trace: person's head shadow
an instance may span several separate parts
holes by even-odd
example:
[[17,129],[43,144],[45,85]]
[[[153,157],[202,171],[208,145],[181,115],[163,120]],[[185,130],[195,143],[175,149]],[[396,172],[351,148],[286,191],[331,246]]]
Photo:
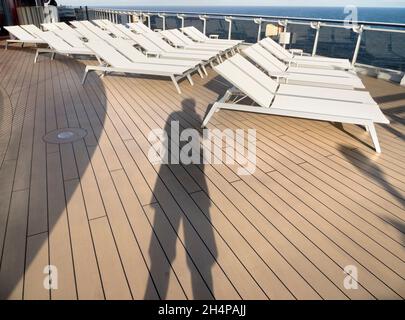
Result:
[[[151,277],[144,296],[146,299],[155,287],[161,299],[171,298],[169,293],[170,279],[176,279],[182,287],[182,282],[191,280],[192,292],[186,292],[187,297],[197,299],[213,299],[213,283],[211,270],[217,255],[214,234],[210,219],[210,202],[204,169],[203,152],[201,146],[202,131],[195,125],[201,123],[201,118],[197,111],[195,99],[184,99],[181,104],[181,110],[170,113],[166,120],[164,128],[167,151],[167,161],[159,166],[158,175],[153,193],[158,203],[155,212],[152,225],[155,234],[151,237],[149,250],[151,265],[150,269]],[[190,275],[178,274],[179,270],[173,265],[177,255],[185,255]],[[188,129],[186,136],[192,139],[183,139],[182,134]],[[162,253],[168,260],[162,263]],[[183,148],[188,149],[180,157]],[[175,273],[177,277],[170,277],[171,273]],[[198,141],[190,141],[197,138],[198,136]],[[198,157],[193,153],[197,151]]]

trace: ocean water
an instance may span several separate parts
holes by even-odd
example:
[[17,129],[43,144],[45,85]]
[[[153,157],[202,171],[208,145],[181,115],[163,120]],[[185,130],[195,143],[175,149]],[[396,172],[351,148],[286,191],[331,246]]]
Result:
[[[284,17],[282,16],[305,18],[329,19],[344,20],[347,15],[344,11],[344,7],[281,7],[275,6],[273,7],[257,6],[175,6],[127,6],[119,8],[124,9],[129,9],[159,11],[188,12],[209,13],[237,14],[252,15],[277,16]],[[405,8],[397,7],[382,7],[378,8],[362,7],[358,7],[358,20],[372,22],[399,23],[405,23]],[[117,6],[109,8],[118,8]]]

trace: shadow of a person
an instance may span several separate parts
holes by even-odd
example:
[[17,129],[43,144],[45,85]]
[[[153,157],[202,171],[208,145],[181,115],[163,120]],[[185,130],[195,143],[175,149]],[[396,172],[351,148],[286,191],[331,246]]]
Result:
[[352,150],[348,150],[342,146],[339,150],[346,160],[354,166],[359,169],[362,174],[373,180],[389,193],[397,200],[398,204],[405,208],[405,199],[403,195],[387,180],[386,175],[379,165],[371,160],[363,153],[357,149]]
[[[150,278],[144,298],[149,297],[148,292],[153,291],[155,284],[161,299],[165,299],[167,295],[172,264],[176,256],[176,244],[179,240],[177,236],[181,223],[183,224],[184,234],[183,243],[187,251],[187,262],[191,275],[191,280],[193,295],[192,299],[208,299],[213,298],[213,281],[211,271],[212,266],[217,256],[215,241],[209,215],[211,203],[208,196],[203,196],[193,210],[179,212],[168,219],[164,213],[165,209],[164,205],[159,199],[168,195],[162,193],[162,187],[166,189],[161,179],[157,179],[153,192],[163,210],[156,210],[154,217],[153,226],[154,231],[157,236],[151,238],[149,250],[151,261],[150,273],[152,278],[156,273],[159,283],[151,283],[157,280]],[[191,183],[196,187],[189,191],[184,187],[186,194],[201,190],[208,190],[204,172],[203,153],[199,139],[197,153],[198,157],[192,157],[192,153],[196,152],[195,148],[188,150],[187,155],[192,159],[190,164],[183,164],[178,152],[190,141],[180,141],[178,145],[172,145],[171,140],[172,127],[178,125],[174,122],[179,121],[180,127],[187,128],[183,118],[194,119],[200,124],[202,120],[195,110],[195,100],[186,98],[182,103],[182,110],[171,113],[167,118],[164,130],[168,141],[163,141],[167,149],[167,161],[159,166],[159,177],[167,176],[168,172],[174,173],[181,184],[181,179],[191,179],[181,174],[185,170],[192,175]],[[208,259],[201,263],[201,246],[195,242],[199,241],[196,231],[200,234],[214,259]],[[188,223],[185,223],[185,218],[191,222],[194,220],[192,215],[199,215],[198,219],[205,219],[203,215],[209,220],[200,225],[197,230]],[[157,257],[156,249],[160,244],[163,248],[169,263],[162,265]],[[157,238],[164,233],[164,244],[156,243],[161,240]],[[169,221],[175,232],[167,231]],[[202,130],[198,134],[201,140]],[[200,263],[194,263],[197,257]],[[206,226],[201,231],[201,225]]]

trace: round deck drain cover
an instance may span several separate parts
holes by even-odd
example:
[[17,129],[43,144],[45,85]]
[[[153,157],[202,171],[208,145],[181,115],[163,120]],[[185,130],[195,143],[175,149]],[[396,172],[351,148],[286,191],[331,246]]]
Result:
[[79,128],[62,128],[64,129],[59,129],[51,132],[47,134],[43,137],[43,140],[48,143],[59,144],[67,143],[71,143],[79,140],[83,138],[87,135],[87,131],[85,129]]

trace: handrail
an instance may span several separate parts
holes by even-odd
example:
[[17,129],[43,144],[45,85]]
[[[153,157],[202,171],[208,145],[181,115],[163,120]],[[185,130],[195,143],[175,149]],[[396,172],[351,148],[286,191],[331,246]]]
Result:
[[[175,16],[178,14],[187,15],[198,16],[203,15],[208,17],[206,18],[215,17],[220,17],[231,16],[234,18],[257,18],[277,20],[282,20],[297,21],[308,22],[317,21],[325,23],[332,23],[343,24],[348,21],[336,19],[310,18],[301,17],[281,16],[260,15],[248,14],[224,13],[195,12],[183,11],[156,11],[152,10],[130,9],[123,10],[127,12],[143,13],[145,12],[153,14],[163,13],[168,14]],[[368,26],[378,26],[398,28],[405,28],[405,23],[391,23],[387,22],[367,21],[357,20],[359,21],[351,21],[352,24],[356,24]],[[115,9],[99,7],[93,7],[89,6],[88,8],[94,10],[113,10],[120,11],[119,9]]]
[[[203,26],[203,33],[206,33],[210,21],[221,19],[229,25],[223,31],[222,36],[231,39],[233,34],[233,29],[237,30],[238,21],[251,21],[257,32],[257,37],[251,35],[241,40],[255,41],[260,41],[263,31],[264,24],[272,24],[277,25],[281,28],[283,43],[284,47],[293,40],[294,26],[301,25],[313,30],[314,39],[309,43],[300,43],[303,47],[310,50],[309,54],[316,55],[318,50],[326,50],[318,45],[322,38],[320,34],[325,28],[344,29],[351,33],[350,38],[353,42],[353,47],[349,46],[352,51],[342,51],[343,55],[331,55],[337,57],[345,57],[351,60],[353,65],[357,65],[358,56],[364,49],[364,39],[368,39],[370,32],[386,32],[391,40],[394,34],[405,34],[405,24],[369,21],[350,21],[334,19],[311,18],[276,16],[263,15],[241,14],[212,13],[176,11],[131,9],[118,9],[94,7],[88,7],[89,12],[93,12],[95,17],[105,17],[116,22],[124,15],[131,17],[136,16],[143,18],[148,18],[146,22],[149,28],[151,27],[151,17],[158,17],[163,20],[163,29],[165,29],[165,25],[166,18],[175,18],[181,20],[181,26],[184,27],[185,19],[190,18],[194,18],[200,21]],[[375,64],[374,68],[382,68],[387,67],[394,69],[405,71],[405,58],[402,54],[398,54],[398,50],[392,54],[397,58],[390,63],[383,55],[375,55],[369,64]],[[360,63],[364,62],[359,59]]]

